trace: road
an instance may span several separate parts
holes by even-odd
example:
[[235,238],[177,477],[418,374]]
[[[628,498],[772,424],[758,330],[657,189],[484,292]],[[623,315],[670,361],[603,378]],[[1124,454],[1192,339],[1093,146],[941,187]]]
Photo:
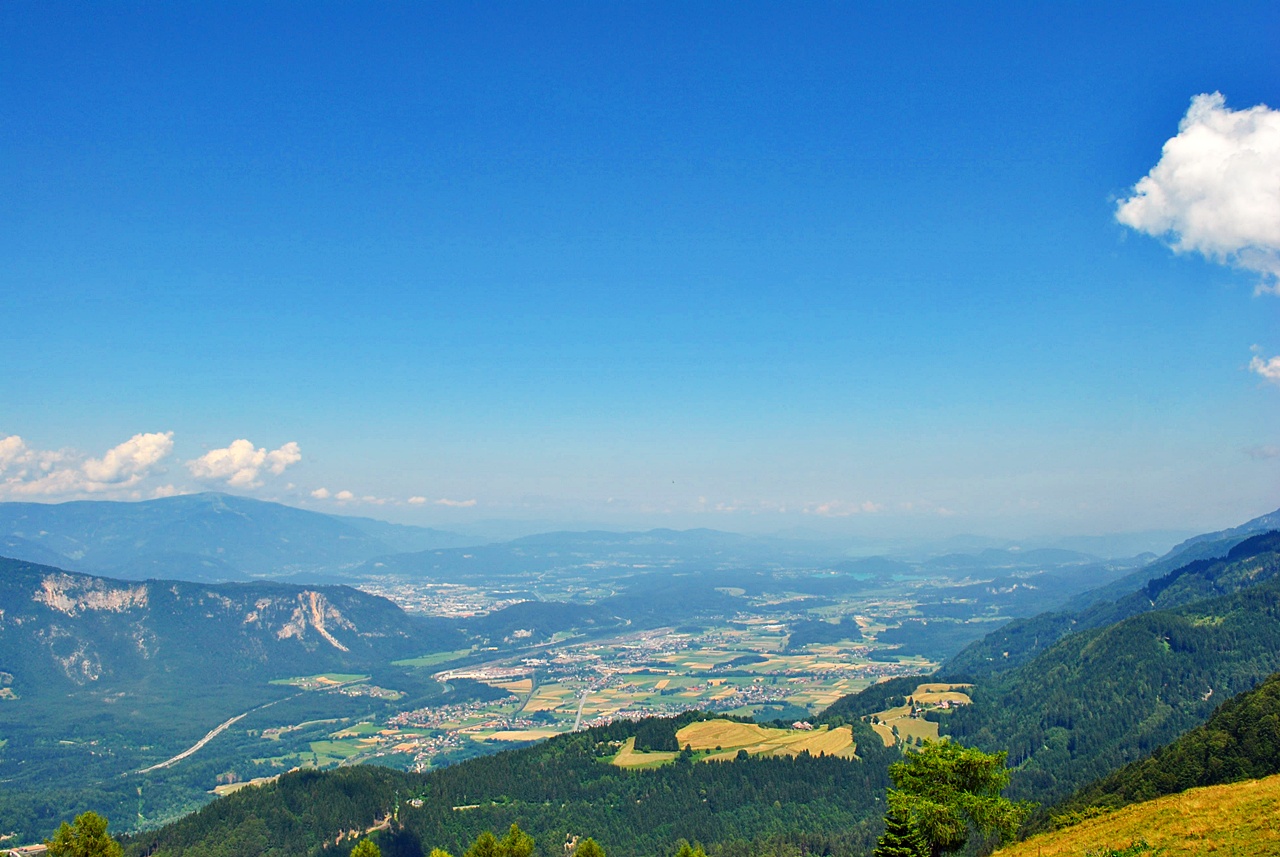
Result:
[[572,731],[575,732],[579,730],[582,717],[583,710],[591,689],[588,687],[586,690],[585,688],[581,697]]
[[[169,767],[196,753],[212,740],[237,722],[250,714],[282,702],[300,697],[302,692],[291,696],[269,702],[230,718],[213,729],[188,749],[167,760],[143,769],[133,772],[137,774],[143,774]],[[327,687],[322,692],[332,692],[352,684],[367,680],[364,676],[360,678]]]
[[210,731],[194,745],[186,750],[165,761],[137,771],[134,773],[143,774],[171,766],[196,753],[218,735],[257,709],[255,708],[230,718]]

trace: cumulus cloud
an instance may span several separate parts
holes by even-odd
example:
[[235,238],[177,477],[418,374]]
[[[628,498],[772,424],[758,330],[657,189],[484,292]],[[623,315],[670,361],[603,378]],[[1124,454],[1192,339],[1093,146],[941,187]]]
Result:
[[1261,104],[1241,111],[1227,108],[1221,92],[1195,95],[1176,135],[1165,143],[1158,164],[1134,186],[1132,195],[1117,204],[1116,219],[1124,225],[1166,241],[1177,252],[1198,252],[1210,259],[1255,272],[1263,276],[1258,291],[1280,293],[1280,112]]
[[861,503],[849,503],[841,501],[830,501],[822,503],[811,503],[806,505],[803,510],[804,513],[826,517],[847,517],[859,514],[873,514],[883,511],[883,505],[870,501],[865,501]]
[[422,505],[427,502],[427,498],[424,496],[415,496],[408,498],[407,503],[411,505]]
[[329,490],[323,486],[310,492],[310,497],[321,500],[330,498],[331,494]]
[[454,508],[468,508],[476,506],[477,502],[475,499],[461,500],[442,498],[433,502],[437,505]]
[[10,496],[46,496],[91,494],[129,489],[145,479],[173,449],[173,432],[158,433],[140,433],[110,449],[98,459],[68,450],[51,451],[32,448],[19,436],[13,435],[0,439],[0,491]]
[[1271,383],[1280,385],[1280,356],[1265,359],[1256,353],[1249,364],[1249,369]]
[[101,483],[124,483],[133,484],[148,472],[156,464],[171,453],[173,446],[173,432],[138,434],[108,451],[101,459],[89,459],[83,463],[83,471],[90,480]]
[[354,500],[355,496],[350,490],[341,490],[334,495],[334,499],[344,502]]
[[302,457],[299,445],[295,442],[290,442],[273,451],[257,448],[247,439],[237,439],[226,448],[211,450],[199,458],[187,462],[187,467],[194,477],[207,480],[224,481],[229,486],[243,488],[254,488],[262,485],[261,476],[264,470],[273,475],[280,475],[290,466],[300,461]]

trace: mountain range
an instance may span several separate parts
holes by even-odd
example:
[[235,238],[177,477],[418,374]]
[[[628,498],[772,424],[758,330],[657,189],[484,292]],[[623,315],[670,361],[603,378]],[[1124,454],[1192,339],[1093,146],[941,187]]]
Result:
[[468,545],[470,540],[457,534],[425,528],[391,524],[367,518],[335,516],[228,494],[204,493],[132,503],[109,501],[78,501],[56,504],[28,503],[0,503],[0,555],[67,569],[132,580],[155,578],[218,581],[332,573],[358,565],[374,557],[401,552]]

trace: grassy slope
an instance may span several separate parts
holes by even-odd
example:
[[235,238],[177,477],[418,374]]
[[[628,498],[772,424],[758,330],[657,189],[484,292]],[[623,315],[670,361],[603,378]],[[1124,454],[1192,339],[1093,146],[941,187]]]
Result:
[[1137,841],[1145,841],[1153,850],[1139,853],[1172,857],[1218,853],[1242,857],[1280,854],[1280,774],[1266,778],[1228,785],[1199,788],[1131,806],[1071,827],[1037,836],[997,852],[995,857],[1050,857],[1125,849]]

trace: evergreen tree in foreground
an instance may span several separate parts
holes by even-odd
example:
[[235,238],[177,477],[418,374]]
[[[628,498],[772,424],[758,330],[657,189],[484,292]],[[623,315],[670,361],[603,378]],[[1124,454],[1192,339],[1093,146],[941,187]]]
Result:
[[873,852],[873,857],[929,857],[930,849],[923,836],[913,828],[907,819],[891,811],[885,817],[886,827]]
[[90,811],[77,816],[71,826],[64,822],[60,825],[53,837],[45,842],[50,857],[122,857],[122,849],[118,842],[107,833],[108,821],[96,813]]
[[890,766],[890,775],[895,787],[888,791],[889,812],[886,817],[886,837],[889,833],[890,819],[895,817],[922,838],[925,848],[922,854],[936,857],[959,850],[967,842],[971,829],[985,836],[996,835],[1003,842],[1012,838],[1033,806],[1027,802],[1016,803],[1000,795],[1010,779],[1005,765],[1006,753],[988,754],[974,748],[964,747],[953,741],[925,741],[920,751],[907,753],[903,760]]

